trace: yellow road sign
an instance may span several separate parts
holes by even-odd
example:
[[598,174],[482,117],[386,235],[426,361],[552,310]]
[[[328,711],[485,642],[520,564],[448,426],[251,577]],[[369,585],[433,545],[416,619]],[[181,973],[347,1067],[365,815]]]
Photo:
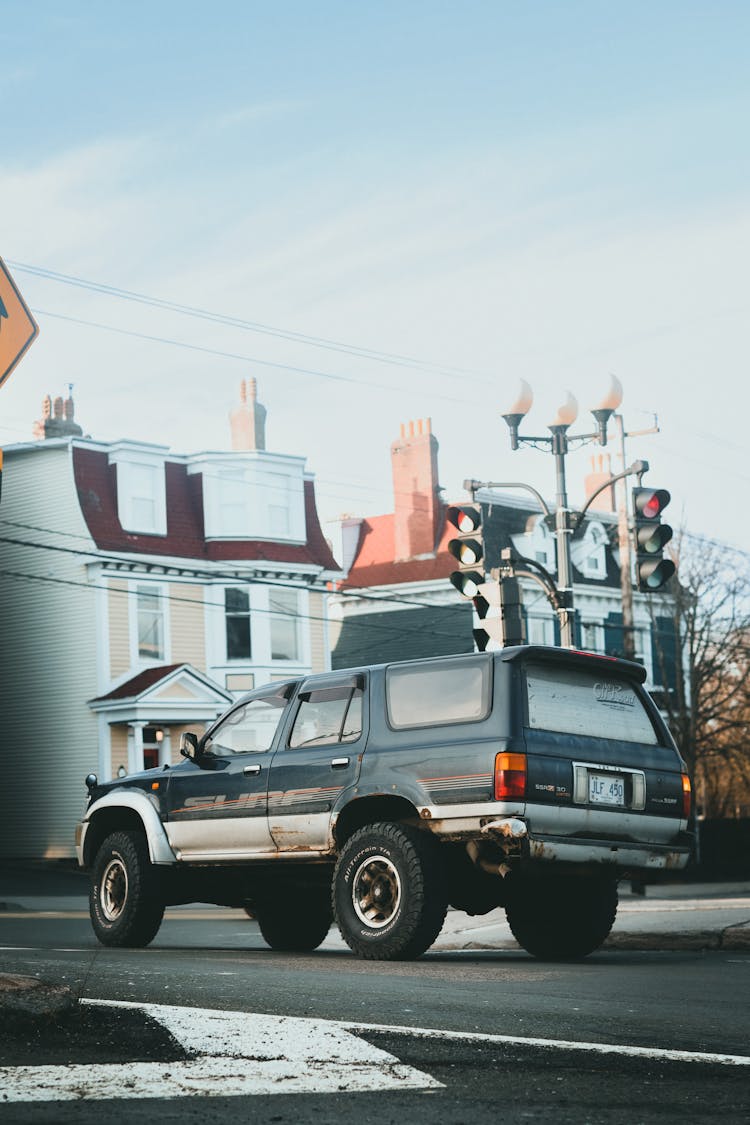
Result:
[[4,262],[0,259],[0,387],[3,384],[39,333],[39,329],[17,288]]

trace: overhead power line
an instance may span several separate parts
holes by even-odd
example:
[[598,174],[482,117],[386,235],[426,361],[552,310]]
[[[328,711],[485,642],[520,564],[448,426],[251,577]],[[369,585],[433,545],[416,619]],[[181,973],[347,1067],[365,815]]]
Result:
[[[0,576],[28,581],[33,581],[88,590],[101,590],[118,596],[135,597],[132,591],[94,582],[89,582],[0,568]],[[358,621],[355,617],[346,619],[346,625],[356,628],[388,633],[390,638],[396,640],[413,635],[413,628],[398,627],[399,614],[388,614],[393,623],[388,624]],[[296,620],[332,624],[329,617],[286,610],[251,607],[250,616],[286,617]],[[161,593],[158,598],[167,602],[186,604],[202,608],[206,606],[223,610],[224,603],[178,595]],[[454,631],[445,632],[434,628],[421,630],[421,635],[438,638],[455,637]],[[422,608],[437,608],[454,614],[458,611],[465,612],[465,606],[430,606],[425,603],[419,603]],[[270,582],[265,585],[282,585]]]
[[[371,386],[401,394],[401,388],[385,383],[338,374],[262,359],[258,357],[215,349],[189,343],[171,338],[152,335],[97,322],[87,320],[33,307],[34,315],[50,317],[78,325],[102,330],[137,339],[153,342],[215,356],[299,374],[363,386]],[[464,405],[465,399],[440,394],[431,389],[431,397]]]
[[[45,279],[81,288],[104,295],[163,309],[184,315],[309,346],[338,352],[355,357],[381,363],[412,368],[429,373],[439,373],[451,376],[482,375],[475,370],[448,366],[397,353],[393,353],[272,326],[258,322],[187,305],[110,285],[58,272],[47,268],[9,260],[12,269]],[[489,377],[482,380],[490,383]]]

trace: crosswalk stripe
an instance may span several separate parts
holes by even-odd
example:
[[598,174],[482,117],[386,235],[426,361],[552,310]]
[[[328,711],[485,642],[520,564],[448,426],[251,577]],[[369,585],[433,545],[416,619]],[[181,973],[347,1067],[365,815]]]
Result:
[[4,1103],[21,1102],[192,1097],[197,1096],[240,1096],[283,1093],[326,1093],[441,1088],[442,1084],[361,1038],[339,1024],[328,1021],[112,1001],[89,1001],[85,1003],[139,1009],[160,1022],[193,1058],[177,1062],[142,1062],[100,1065],[0,1067],[0,1085]]

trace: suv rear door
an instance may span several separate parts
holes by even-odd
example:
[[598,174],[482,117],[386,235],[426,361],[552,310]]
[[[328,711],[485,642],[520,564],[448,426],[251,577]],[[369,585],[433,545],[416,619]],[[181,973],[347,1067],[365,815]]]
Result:
[[270,832],[279,850],[328,851],[331,810],[343,791],[356,783],[367,738],[368,720],[367,676],[364,672],[311,677],[301,684],[280,745],[271,765],[268,810]]

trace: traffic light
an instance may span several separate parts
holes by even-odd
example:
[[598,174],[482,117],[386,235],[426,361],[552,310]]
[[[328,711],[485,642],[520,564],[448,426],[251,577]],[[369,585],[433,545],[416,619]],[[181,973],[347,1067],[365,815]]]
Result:
[[675,564],[669,559],[663,557],[664,548],[672,538],[673,532],[671,527],[661,522],[662,513],[671,500],[670,494],[667,490],[638,487],[632,491],[634,518],[634,539],[636,555],[636,583],[638,590],[646,593],[658,591],[675,573]]
[[448,508],[446,515],[448,521],[458,532],[457,536],[449,540],[447,546],[449,551],[458,562],[459,569],[451,573],[450,581],[462,596],[474,599],[485,580],[484,565],[484,548],[482,534],[482,517],[480,504],[473,503],[462,506],[453,506]]
[[514,577],[503,577],[498,581],[491,581],[484,583],[474,601],[475,614],[479,624],[472,630],[477,650],[481,652],[485,651],[492,640],[502,647],[525,644],[525,623],[523,615],[521,590],[519,582]]

